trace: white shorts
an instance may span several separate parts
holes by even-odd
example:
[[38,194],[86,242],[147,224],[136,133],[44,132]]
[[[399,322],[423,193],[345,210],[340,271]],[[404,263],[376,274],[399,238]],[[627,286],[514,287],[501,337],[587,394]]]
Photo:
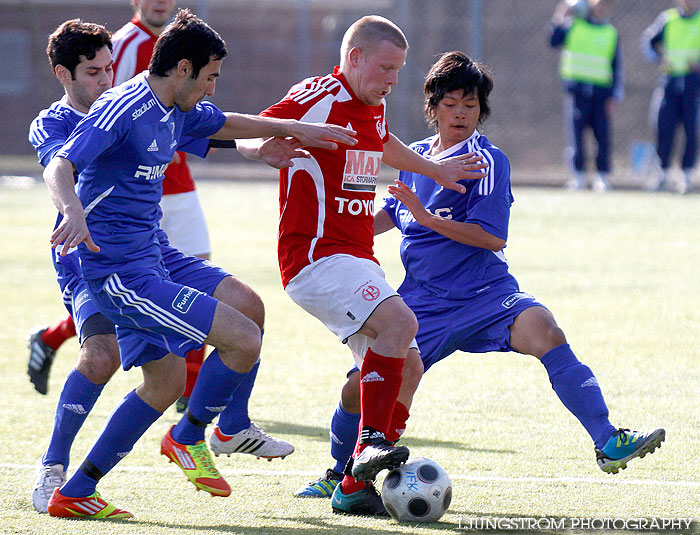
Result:
[[196,191],[167,195],[163,196],[160,203],[163,213],[160,225],[168,236],[171,246],[190,256],[207,255],[211,253],[211,248],[205,216]]
[[[329,257],[325,257],[303,268],[287,285],[285,289],[287,293],[295,303],[318,319],[344,343],[348,344],[359,367],[372,339],[364,334],[356,334],[379,304],[388,298],[399,294],[386,282],[384,272],[380,266],[373,261],[344,254],[337,254]],[[418,347],[414,339],[410,347]]]

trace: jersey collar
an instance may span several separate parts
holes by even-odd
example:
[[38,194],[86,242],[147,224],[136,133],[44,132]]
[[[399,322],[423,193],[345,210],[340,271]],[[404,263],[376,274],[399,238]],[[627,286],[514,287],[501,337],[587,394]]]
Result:
[[131,20],[130,22],[148,34],[151,38],[156,39],[157,39],[158,36],[153,33],[150,29],[148,29],[138,17],[139,16],[135,14]]
[[81,117],[85,117],[87,115],[84,113],[79,111],[70,105],[67,100],[67,97],[64,93],[64,95],[60,100],[61,106],[62,106],[69,109],[73,112]]
[[[469,138],[448,148],[437,154],[429,154],[428,157],[432,159],[439,160],[449,157],[455,154],[459,151],[466,145],[471,142],[476,141],[481,135],[476,129]],[[431,139],[428,151],[429,153],[438,143],[439,139],[439,135],[436,135]]]
[[167,108],[159,99],[151,87],[146,78],[150,71],[143,71],[135,77],[139,84],[145,85],[148,89],[158,107],[164,116],[161,119],[162,122],[166,121],[174,111],[175,107],[174,105],[172,108]]

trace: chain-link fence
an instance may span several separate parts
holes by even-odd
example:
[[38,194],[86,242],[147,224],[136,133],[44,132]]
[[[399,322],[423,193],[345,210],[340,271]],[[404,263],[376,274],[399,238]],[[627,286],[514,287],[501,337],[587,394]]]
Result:
[[[537,182],[564,182],[566,173],[565,153],[566,139],[562,116],[562,91],[558,73],[559,52],[548,47],[549,22],[558,0],[200,0],[180,3],[205,17],[227,42],[229,51],[213,101],[224,109],[256,113],[282,97],[291,84],[309,75],[328,73],[339,60],[339,46],[344,32],[354,20],[369,13],[386,16],[402,27],[411,45],[407,64],[400,74],[400,83],[388,98],[390,128],[407,143],[430,133],[423,120],[422,80],[438,53],[460,49],[491,66],[496,84],[492,97],[492,116],[482,130],[510,156],[515,178]],[[114,32],[132,16],[130,0],[23,0],[0,0],[0,109],[6,126],[0,131],[0,154],[33,154],[26,138],[29,121],[43,108],[59,97],[62,90],[50,71],[44,52],[47,35],[64,20],[76,17],[104,24]],[[615,115],[613,128],[615,180],[632,181],[630,155],[640,143],[652,141],[648,120],[649,100],[658,78],[657,68],[647,62],[638,46],[640,35],[660,11],[673,5],[673,0],[616,0],[612,21],[619,29],[625,60],[626,98]]]

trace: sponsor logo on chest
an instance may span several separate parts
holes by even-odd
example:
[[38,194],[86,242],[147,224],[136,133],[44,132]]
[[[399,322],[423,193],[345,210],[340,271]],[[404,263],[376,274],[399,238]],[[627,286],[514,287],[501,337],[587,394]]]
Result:
[[142,178],[147,181],[151,181],[159,179],[162,177],[169,163],[153,166],[139,165],[134,175],[134,178]]
[[343,174],[342,189],[354,191],[365,191],[374,192],[376,188],[377,180],[383,153],[378,151],[351,150],[347,150],[345,166]]
[[132,120],[136,120],[138,118],[155,105],[155,99],[151,99],[148,101],[143,103],[139,108],[135,109],[132,115]]

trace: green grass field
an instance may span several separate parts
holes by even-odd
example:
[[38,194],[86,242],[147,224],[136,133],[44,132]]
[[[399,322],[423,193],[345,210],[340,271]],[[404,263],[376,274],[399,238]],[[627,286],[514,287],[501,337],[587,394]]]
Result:
[[[453,478],[454,497],[450,510],[439,523],[415,527],[387,520],[343,517],[332,514],[329,501],[294,499],[291,493],[303,483],[322,474],[330,464],[326,429],[351,359],[348,351],[318,322],[293,304],[281,288],[275,255],[277,185],[203,182],[199,187],[213,238],[214,261],[250,284],[261,294],[268,308],[263,362],[251,403],[251,415],[269,431],[295,443],[294,455],[270,463],[243,455],[219,459],[217,465],[234,489],[232,497],[217,500],[193,488],[179,471],[159,454],[159,439],[178,418],[170,408],[99,487],[105,499],[136,514],[136,520],[108,522],[65,521],[34,513],[30,497],[37,461],[47,443],[62,382],[74,362],[78,343],[69,340],[58,352],[47,397],[35,393],[26,376],[27,352],[23,336],[36,324],[56,322],[64,314],[49,257],[48,238],[55,216],[43,184],[29,189],[0,189],[0,225],[3,235],[0,269],[5,306],[0,334],[0,434],[6,437],[0,455],[0,532],[43,534],[323,534],[437,533],[458,531],[467,519],[528,517],[537,519],[666,517],[677,518],[700,517],[700,354],[700,246],[700,198],[636,192],[574,193],[561,190],[516,189],[507,256],[521,287],[550,307],[580,359],[592,368],[600,381],[615,425],[636,428],[666,427],[668,437],[662,448],[615,476],[603,474],[597,467],[590,438],[552,392],[544,368],[533,358],[514,354],[454,355],[436,366],[425,376],[414,403],[404,442],[414,454],[437,460]],[[75,442],[71,469],[78,466],[115,403],[140,381],[140,371],[115,374]],[[375,250],[392,284],[399,285],[402,275],[396,231],[379,237]]]

